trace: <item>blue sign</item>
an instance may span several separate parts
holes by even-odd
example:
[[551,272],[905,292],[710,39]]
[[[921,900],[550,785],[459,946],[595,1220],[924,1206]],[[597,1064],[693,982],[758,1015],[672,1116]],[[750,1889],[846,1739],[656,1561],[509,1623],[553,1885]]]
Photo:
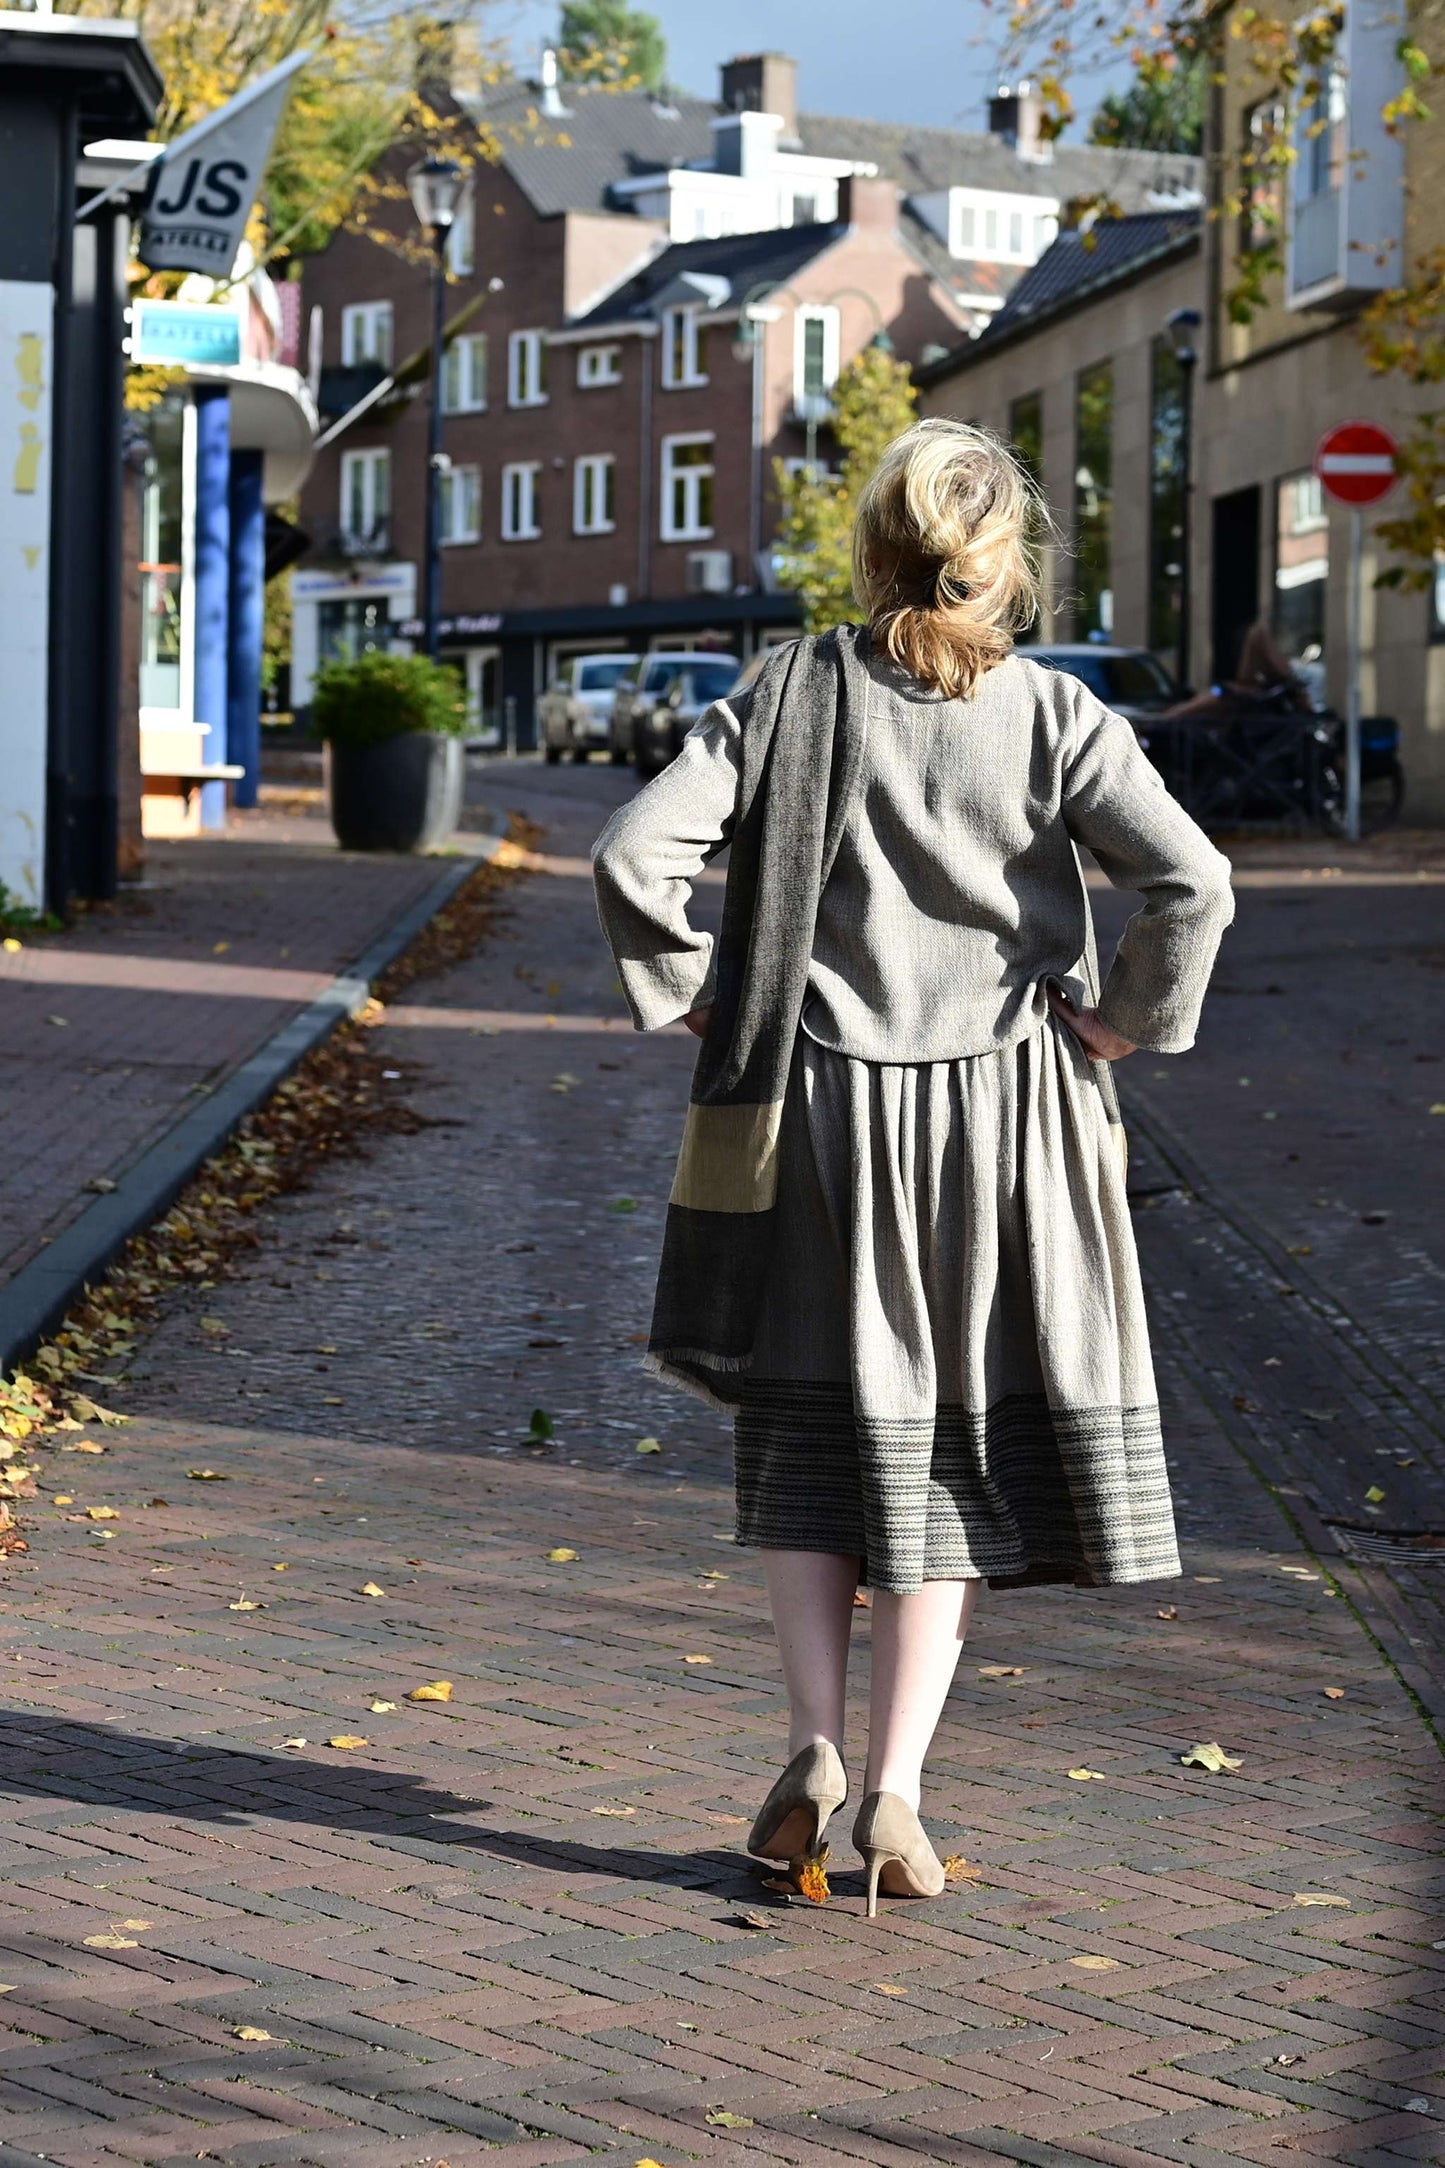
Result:
[[129,350],[132,362],[183,367],[187,365],[236,366],[241,360],[241,325],[238,311],[224,307],[168,301],[142,300],[133,305]]

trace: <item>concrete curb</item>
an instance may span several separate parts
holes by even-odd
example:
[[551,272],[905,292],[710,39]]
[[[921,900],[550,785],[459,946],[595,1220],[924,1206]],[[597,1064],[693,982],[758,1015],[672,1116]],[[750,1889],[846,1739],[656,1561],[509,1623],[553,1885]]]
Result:
[[97,1279],[126,1242],[161,1215],[200,1165],[222,1146],[243,1118],[263,1102],[303,1057],[364,1006],[377,979],[466,881],[478,864],[495,857],[502,839],[500,832],[489,835],[466,834],[456,839],[461,857],[306,1008],[279,1028],[254,1054],[177,1121],[125,1171],[114,1191],[100,1196],[0,1288],[0,1373],[24,1358],[61,1319],[83,1288]]

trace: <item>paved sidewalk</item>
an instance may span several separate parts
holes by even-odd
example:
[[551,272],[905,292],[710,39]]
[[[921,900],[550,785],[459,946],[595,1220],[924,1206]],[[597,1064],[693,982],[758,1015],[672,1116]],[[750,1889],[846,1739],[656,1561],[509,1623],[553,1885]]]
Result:
[[336,850],[320,807],[289,793],[297,810],[234,815],[226,835],[147,846],[147,883],[59,935],[25,935],[19,951],[0,953],[0,1128],[6,1147],[0,1170],[0,1284],[92,1201],[94,1181],[111,1181],[204,1092],[215,1087],[439,879],[437,860],[365,857]]
[[[550,824],[549,858],[484,951],[390,1010],[379,1043],[429,1125],[279,1202],[233,1279],[173,1306],[115,1399],[138,1415],[100,1457],[49,1458],[31,1543],[5,1579],[3,2014],[14,2040],[0,2071],[0,2168],[217,2161],[239,2168],[760,2162],[914,2165],[1442,2160],[1439,1753],[1391,1651],[1367,1629],[1356,1569],[1303,1547],[1269,1459],[1253,1474],[1190,1337],[1207,1321],[1247,1397],[1275,1377],[1251,1319],[1266,1308],[1212,1202],[1175,1204],[1143,1138],[1136,1175],[1185,1551],[1185,1579],[1132,1590],[1016,1592],[985,1601],[937,1747],[925,1814],[940,1844],[979,1870],[940,1900],[866,1919],[843,1816],[830,1906],[776,1905],[740,1847],[779,1758],[782,1711],[756,1556],[732,1547],[725,1424],[637,1371],[652,1260],[692,1048],[680,1033],[642,1041],[626,1030],[592,923],[584,847],[625,776],[535,769],[509,777],[505,797]],[[1289,1394],[1322,1407],[1335,1341],[1301,1326],[1287,1345]],[[1180,1765],[1194,1741],[1218,1741],[1241,1767],[1217,1776]],[[537,1405],[557,1424],[551,1447],[521,1443]],[[1234,1105],[1190,1140],[1210,1164]],[[449,1703],[406,1700],[432,1680],[453,1682]],[[1292,1450],[1278,1425],[1253,1450]]]

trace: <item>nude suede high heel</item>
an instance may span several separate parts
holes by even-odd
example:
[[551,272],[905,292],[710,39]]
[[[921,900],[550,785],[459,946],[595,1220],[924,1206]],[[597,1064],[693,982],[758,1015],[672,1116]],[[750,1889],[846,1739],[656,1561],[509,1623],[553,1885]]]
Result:
[[864,1860],[867,1878],[867,1918],[876,1918],[879,1886],[888,1896],[933,1897],[943,1892],[947,1877],[913,1809],[898,1795],[877,1790],[864,1799],[854,1825],[853,1844]]
[[829,1742],[816,1742],[794,1756],[769,1793],[753,1825],[748,1841],[748,1850],[756,1856],[789,1862],[815,1856],[821,1848],[823,1833],[833,1812],[845,1802],[848,1782],[837,1750]]

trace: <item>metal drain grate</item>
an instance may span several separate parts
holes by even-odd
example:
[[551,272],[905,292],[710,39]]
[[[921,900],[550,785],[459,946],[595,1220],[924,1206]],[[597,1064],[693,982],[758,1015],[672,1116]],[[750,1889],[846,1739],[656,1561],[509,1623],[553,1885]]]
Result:
[[1407,1529],[1385,1530],[1328,1520],[1328,1525],[1341,1549],[1347,1554],[1369,1562],[1390,1563],[1418,1568],[1424,1566],[1445,1566],[1445,1531],[1434,1529]]

